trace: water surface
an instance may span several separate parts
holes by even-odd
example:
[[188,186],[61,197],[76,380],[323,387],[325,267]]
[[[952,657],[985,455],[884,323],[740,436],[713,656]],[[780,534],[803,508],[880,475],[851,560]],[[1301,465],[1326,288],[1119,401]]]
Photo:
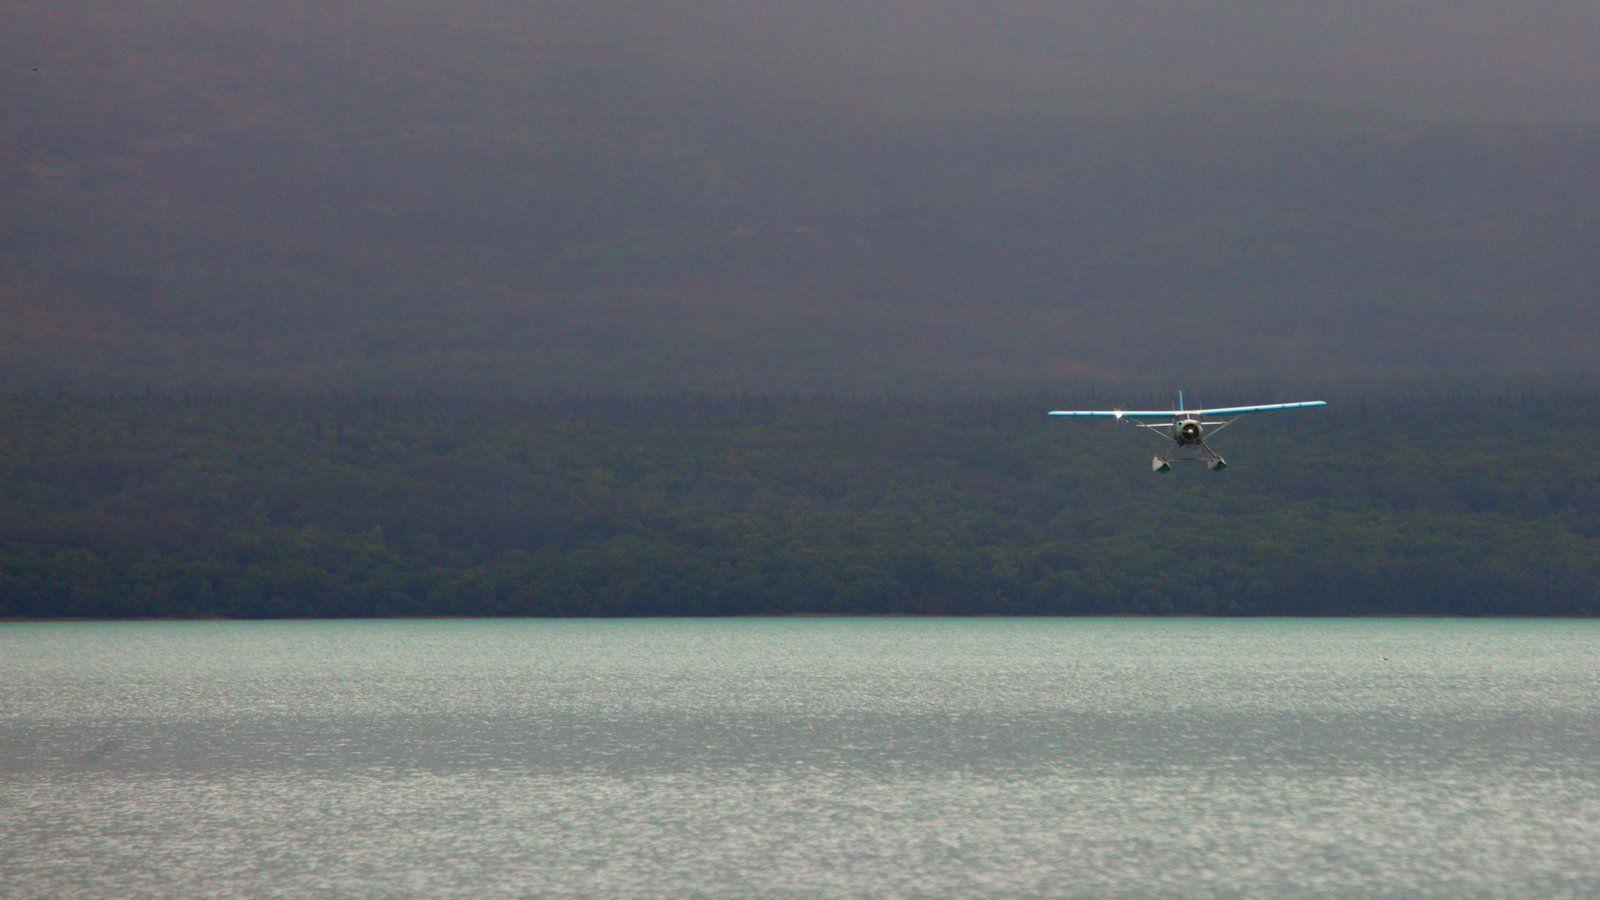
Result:
[[1600,622],[1496,620],[752,620],[0,624],[0,894],[230,893],[827,892],[1132,894],[1477,893],[1596,895],[1600,880]]

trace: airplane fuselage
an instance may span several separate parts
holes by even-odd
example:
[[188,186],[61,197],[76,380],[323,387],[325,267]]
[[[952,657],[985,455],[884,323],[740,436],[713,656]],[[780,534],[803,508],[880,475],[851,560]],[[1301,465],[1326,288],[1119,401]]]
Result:
[[1181,418],[1174,423],[1174,440],[1181,445],[1197,445],[1201,443],[1204,437],[1204,429],[1201,422],[1197,419],[1191,418]]

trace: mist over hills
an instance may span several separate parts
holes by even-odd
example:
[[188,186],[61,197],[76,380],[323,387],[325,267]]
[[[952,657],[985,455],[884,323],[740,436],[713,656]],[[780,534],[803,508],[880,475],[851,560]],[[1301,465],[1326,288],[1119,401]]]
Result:
[[927,392],[1026,389],[1079,380],[1266,378],[1278,382],[1591,377],[1600,353],[1600,23],[1586,4],[1523,10],[1462,3],[1389,9],[1236,4],[1208,11],[1166,4],[986,7],[974,4],[525,4],[229,3],[19,3],[0,28],[0,388],[209,389],[256,385],[508,393],[715,391]]

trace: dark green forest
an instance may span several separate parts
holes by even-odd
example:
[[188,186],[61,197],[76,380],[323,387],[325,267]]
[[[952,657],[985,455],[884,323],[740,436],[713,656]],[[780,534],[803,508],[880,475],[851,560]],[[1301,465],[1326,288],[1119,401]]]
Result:
[[1400,398],[1333,395],[1326,410],[1246,418],[1215,440],[1230,469],[1149,473],[1155,438],[1119,423],[1050,421],[1042,413],[1056,404],[1095,402],[1088,394],[938,402],[794,398],[710,398],[507,400],[251,395],[206,398],[13,395],[0,400],[0,615],[13,617],[526,615],[929,614],[1600,614],[1600,396]]

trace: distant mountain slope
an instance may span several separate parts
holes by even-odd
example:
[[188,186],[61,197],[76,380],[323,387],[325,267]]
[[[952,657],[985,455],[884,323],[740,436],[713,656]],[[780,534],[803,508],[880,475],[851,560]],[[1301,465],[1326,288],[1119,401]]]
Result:
[[1123,424],[1047,419],[1043,401],[799,401],[657,398],[650,401],[437,401],[401,399],[0,397],[0,617],[523,615],[693,615],[827,613],[1348,615],[1353,614],[1600,614],[1600,478],[1589,449],[1600,435],[1600,395],[1565,394],[1498,399],[1337,399],[1322,411],[1256,417],[1215,439],[1233,465],[1218,474],[1194,466],[1162,477],[1148,470],[1158,439]]
[[[395,3],[28,4],[5,25],[0,224],[0,387],[211,387],[255,383],[509,391],[1002,389],[1075,377],[1294,375],[1358,378],[1581,373],[1600,364],[1600,127],[1583,110],[1587,69],[1543,92],[1507,76],[1499,93],[1452,69],[1460,89],[1439,88],[1396,50],[1370,64],[1388,80],[1331,75],[1362,29],[1334,22],[1327,47],[1281,21],[1272,53],[1249,58],[1235,23],[1210,22],[1193,41],[1097,12],[979,14],[960,4],[904,15],[878,3],[831,15],[719,5],[485,4],[430,11]],[[1461,47],[1491,59],[1493,15],[1456,28]],[[1336,89],[1323,90],[1284,56],[1299,45]],[[1576,25],[1568,44],[1545,32],[1516,39],[1566,52],[1590,37]],[[1508,123],[1519,101],[1569,125]],[[1403,115],[1359,102],[1386,83]],[[1386,25],[1424,47],[1415,23]],[[1441,116],[1421,117],[1431,90]]]

